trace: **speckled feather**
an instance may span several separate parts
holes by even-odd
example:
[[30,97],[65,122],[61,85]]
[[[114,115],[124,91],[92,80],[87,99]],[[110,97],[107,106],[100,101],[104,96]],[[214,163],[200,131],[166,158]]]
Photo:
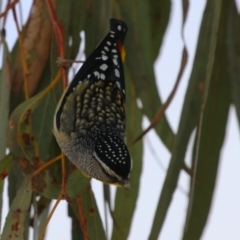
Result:
[[110,183],[123,186],[129,188],[129,178],[132,165],[131,159],[127,148],[124,142],[125,120],[125,111],[124,107],[125,97],[125,92],[124,75],[121,54],[123,41],[127,32],[127,27],[125,23],[115,19],[110,19],[110,31],[86,60],[63,95],[59,103],[55,114],[54,123],[54,133],[61,148],[70,160],[87,175],[95,178],[106,183]]

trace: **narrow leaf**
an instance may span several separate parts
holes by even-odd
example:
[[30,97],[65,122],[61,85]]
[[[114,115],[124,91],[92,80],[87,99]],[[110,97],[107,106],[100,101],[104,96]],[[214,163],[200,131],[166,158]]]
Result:
[[68,178],[66,185],[66,191],[67,195],[70,199],[74,199],[75,198],[84,191],[89,184],[90,178],[87,178],[84,176],[83,175],[79,169],[75,169],[70,175]]
[[206,104],[204,106],[202,118],[199,124],[199,140],[196,141],[197,147],[194,176],[191,188],[192,188],[188,210],[188,217],[183,238],[185,240],[189,240],[200,239],[209,214],[216,180],[221,149],[225,136],[225,132],[229,109],[231,101],[230,92],[230,85],[228,71],[228,63],[226,60],[226,47],[227,17],[229,9],[229,4],[233,4],[234,1],[222,2],[223,6],[218,0],[218,6],[215,5],[215,9],[220,9],[219,29],[216,35],[217,37],[217,41],[216,52],[214,58],[213,70],[211,72],[209,90],[208,88]]
[[11,164],[13,159],[12,155],[9,154],[7,155],[1,159],[0,160],[0,227],[2,226],[2,222],[1,221],[2,217],[3,195],[3,191],[4,181],[6,177],[7,177],[9,172],[9,168]]
[[0,72],[0,123],[0,159],[4,156],[6,152],[7,136],[8,119],[9,111],[9,105],[10,85],[10,57],[8,47],[3,36],[2,35],[3,53],[3,63],[2,68]]
[[[87,186],[87,187],[76,199],[71,201],[71,205],[73,209],[74,212],[78,218],[79,222],[78,223],[82,230],[82,235],[83,233],[84,237],[79,239],[91,239],[102,240],[106,239],[106,238],[102,223],[96,203],[94,195],[91,189],[90,185]],[[79,235],[80,238],[80,234],[78,231],[74,231],[74,233]]]
[[235,106],[239,124],[240,127],[240,57],[239,53],[240,45],[240,17],[237,10],[236,4],[237,3],[233,1],[229,1],[230,3],[226,6],[228,9],[226,15],[227,13],[226,20],[227,29],[226,36],[226,50],[227,54],[226,56],[228,60],[229,70],[229,75],[231,83],[232,95],[232,99]]
[[[205,10],[200,30],[197,48],[193,67],[185,97],[178,130],[169,166],[157,207],[150,234],[148,239],[158,239],[159,234],[163,226],[174,192],[176,189],[180,172],[184,165],[185,154],[191,134],[194,129],[198,124],[200,115],[204,86],[209,72],[208,63],[212,56],[209,56],[211,51],[211,47],[209,43],[212,37],[211,33],[213,30],[212,23],[214,16],[213,11],[212,13],[213,6],[209,5]],[[209,0],[208,4],[210,4]]]
[[[149,14],[150,9],[150,4],[154,4],[146,0],[139,0],[135,2],[129,1],[119,2],[119,6],[123,19],[127,22],[129,29],[128,35],[126,39],[125,46],[127,55],[126,60],[125,69],[128,69],[131,78],[125,80],[131,81],[136,92],[135,102],[137,97],[141,100],[143,107],[143,111],[150,120],[152,119],[162,104],[161,99],[157,90],[156,82],[153,67],[154,62],[152,53],[153,49],[156,51],[156,42],[152,43],[152,20]],[[157,133],[170,152],[172,151],[174,140],[174,134],[165,116],[165,114],[155,128]],[[161,40],[158,35],[157,39],[159,41],[158,49],[160,48]],[[164,24],[167,24],[166,18],[165,20]]]
[[31,184],[30,177],[26,177],[16,195],[10,208],[10,210],[6,219],[6,220],[1,238],[3,239],[20,240],[24,240],[25,238],[25,231],[29,231],[27,230],[29,229],[25,230],[25,222],[28,216],[32,195],[32,188]]
[[52,36],[52,27],[49,15],[47,11],[47,6],[44,0],[33,0],[32,10],[29,15],[27,22],[21,34],[23,49],[17,40],[12,53],[14,55],[13,62],[13,68],[11,74],[11,82],[12,90],[14,94],[11,99],[14,108],[20,103],[15,100],[17,94],[23,93],[24,89],[24,82],[27,78],[27,90],[30,97],[35,91],[39,83],[43,71],[49,55],[50,44]]

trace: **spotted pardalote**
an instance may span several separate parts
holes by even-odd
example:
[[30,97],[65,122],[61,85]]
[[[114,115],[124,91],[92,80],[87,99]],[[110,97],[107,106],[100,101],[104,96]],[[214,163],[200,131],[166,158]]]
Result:
[[123,65],[124,50],[123,44],[127,31],[127,25],[122,21],[115,19],[110,19],[110,31],[85,61],[63,94],[58,104],[54,118],[54,134],[59,145],[62,150],[72,163],[86,175],[92,177],[105,183],[113,184],[129,188],[129,179],[132,166],[131,158],[127,147],[124,141],[125,123],[125,111],[124,107],[125,99],[125,89]]

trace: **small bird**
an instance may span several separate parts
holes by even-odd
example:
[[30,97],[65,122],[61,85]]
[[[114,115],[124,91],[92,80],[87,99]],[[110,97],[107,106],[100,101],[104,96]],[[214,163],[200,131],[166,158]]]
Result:
[[123,59],[125,54],[123,43],[128,29],[125,22],[115,19],[110,19],[110,31],[85,61],[63,94],[58,104],[54,118],[54,128],[53,132],[60,147],[65,154],[76,167],[81,170],[84,175],[94,178],[105,183],[117,185],[129,189],[130,187],[129,179],[132,166],[132,161],[127,147],[124,141],[125,125],[126,118],[124,105],[125,103],[125,86],[123,66]]

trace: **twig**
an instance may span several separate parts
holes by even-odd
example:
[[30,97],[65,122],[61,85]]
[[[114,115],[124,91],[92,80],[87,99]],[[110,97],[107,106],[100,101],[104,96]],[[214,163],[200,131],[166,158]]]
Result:
[[58,156],[41,165],[32,175],[32,177],[36,176],[37,175],[43,170],[50,165],[61,159],[61,155],[58,155]]
[[84,209],[83,211],[82,201],[80,196],[77,197],[77,201],[79,212],[79,216],[80,222],[84,237],[84,240],[89,240],[88,232],[87,230],[87,226],[86,219],[84,215]]
[[24,87],[25,99],[28,100],[29,98],[29,92],[28,79],[29,71],[26,58],[25,51],[22,38],[18,21],[15,8],[16,7],[12,7],[14,21],[15,21],[16,26],[18,34],[18,38],[20,50],[21,57],[22,61],[24,76]]
[[[58,21],[57,18],[55,11],[52,4],[51,0],[46,0],[46,1],[48,8],[49,13],[51,17],[51,19],[55,33],[57,45],[58,47],[58,53],[59,57],[65,58],[64,57],[65,52],[64,49],[64,43],[62,30]],[[66,69],[64,68],[61,69],[62,73],[62,74],[63,79],[62,84],[64,90],[67,86],[67,80]]]
[[182,57],[181,66],[178,75],[177,79],[173,88],[170,94],[167,99],[167,100],[160,108],[153,118],[149,126],[133,141],[132,145],[136,143],[138,141],[148,132],[157,125],[157,124],[163,116],[166,110],[170,104],[176,92],[178,87],[187,62],[188,55],[187,54],[186,48],[184,48],[182,53]]
[[6,4],[6,8],[5,11],[0,14],[0,18],[4,17],[4,22],[3,27],[5,25],[6,17],[7,14],[9,10],[13,8],[14,6],[15,8],[15,6],[19,1],[20,0],[15,0],[11,2],[9,1],[11,0],[9,0],[7,6]]
[[56,209],[58,205],[62,198],[61,194],[60,194],[55,204],[54,205],[54,206],[49,215],[44,225],[40,235],[39,240],[43,240],[44,238],[44,234],[45,236],[46,229],[52,217],[52,216]]

